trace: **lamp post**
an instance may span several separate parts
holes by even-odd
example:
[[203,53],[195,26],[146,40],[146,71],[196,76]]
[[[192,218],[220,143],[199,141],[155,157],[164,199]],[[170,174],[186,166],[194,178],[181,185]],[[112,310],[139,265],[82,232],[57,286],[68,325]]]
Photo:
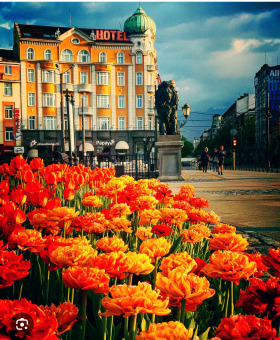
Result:
[[180,123],[179,124],[179,128],[183,127],[187,122],[188,118],[189,117],[191,108],[189,104],[188,105],[187,103],[183,105],[182,109],[185,120],[186,121],[184,121]]
[[72,146],[71,129],[70,114],[69,110],[69,106],[70,96],[68,92],[68,89],[66,89],[66,97],[67,115],[68,127],[69,145],[69,161],[70,167],[72,164]]
[[77,163],[77,155],[76,138],[76,134],[75,117],[75,106],[74,108],[75,101],[73,96],[71,93],[70,99],[71,97],[70,102],[72,106],[72,113],[71,117],[73,118],[73,125],[74,139],[73,137],[74,143],[74,162],[76,166]]
[[60,87],[61,105],[61,132],[62,130],[61,139],[61,149],[64,154],[65,152],[65,134],[64,117],[63,98],[63,74],[73,68],[74,65],[70,65],[72,66],[67,70],[62,72],[60,72],[59,65],[57,64],[55,64],[56,67],[59,72],[60,80]]

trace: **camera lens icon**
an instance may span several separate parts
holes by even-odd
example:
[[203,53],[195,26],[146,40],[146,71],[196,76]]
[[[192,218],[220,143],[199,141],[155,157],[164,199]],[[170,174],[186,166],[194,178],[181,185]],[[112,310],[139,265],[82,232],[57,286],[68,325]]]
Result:
[[11,321],[11,328],[12,330],[17,332],[18,335],[23,335],[27,332],[29,332],[33,329],[34,325],[33,319],[32,318],[29,314],[25,313],[19,313],[15,315],[14,315]]
[[21,330],[28,330],[28,324],[29,324],[28,320],[24,318],[21,318],[17,320],[16,323],[16,329],[20,331]]

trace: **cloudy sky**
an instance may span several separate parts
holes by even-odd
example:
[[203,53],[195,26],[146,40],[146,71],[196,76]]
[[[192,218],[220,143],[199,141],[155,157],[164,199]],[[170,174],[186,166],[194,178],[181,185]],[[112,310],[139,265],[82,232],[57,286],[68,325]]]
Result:
[[[192,109],[191,115],[187,124],[182,130],[183,134],[190,140],[194,137],[199,137],[204,130],[211,125],[211,114],[217,113],[223,114],[240,95],[246,92],[254,93],[254,75],[265,62],[274,67],[280,60],[280,3],[276,2],[157,2],[143,1],[140,5],[150,17],[154,19],[157,27],[156,44],[159,70],[162,80],[176,80],[181,107],[185,103],[190,104]],[[69,10],[71,14],[71,25],[83,28],[123,29],[124,22],[137,8],[140,2],[0,2],[0,48],[12,48],[12,35],[14,21],[24,24],[30,24],[60,26],[69,26]]]

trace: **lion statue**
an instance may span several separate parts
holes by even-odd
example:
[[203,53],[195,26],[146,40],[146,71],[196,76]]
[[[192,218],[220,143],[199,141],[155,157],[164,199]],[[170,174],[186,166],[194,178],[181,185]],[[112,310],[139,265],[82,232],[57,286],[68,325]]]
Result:
[[172,79],[171,81],[164,81],[159,85],[157,90],[155,94],[155,106],[158,114],[159,124],[159,133],[162,135],[176,135],[180,134],[179,126],[178,125],[177,118],[178,100],[179,102],[177,91],[174,89],[175,83]]

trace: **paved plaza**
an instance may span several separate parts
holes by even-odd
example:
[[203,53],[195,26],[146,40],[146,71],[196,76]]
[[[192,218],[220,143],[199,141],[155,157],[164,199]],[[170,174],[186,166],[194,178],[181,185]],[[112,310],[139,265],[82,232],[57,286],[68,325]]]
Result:
[[239,231],[248,235],[253,240],[261,240],[260,243],[266,243],[266,251],[269,246],[274,246],[280,245],[280,173],[274,173],[247,171],[239,171],[225,170],[223,176],[220,176],[211,170],[206,173],[198,170],[183,170],[182,174],[186,182],[171,182],[169,183],[173,193],[178,192],[179,188],[184,183],[192,184],[195,188],[195,195],[209,200],[210,206],[207,210],[212,210],[221,217],[221,222],[236,226]]

